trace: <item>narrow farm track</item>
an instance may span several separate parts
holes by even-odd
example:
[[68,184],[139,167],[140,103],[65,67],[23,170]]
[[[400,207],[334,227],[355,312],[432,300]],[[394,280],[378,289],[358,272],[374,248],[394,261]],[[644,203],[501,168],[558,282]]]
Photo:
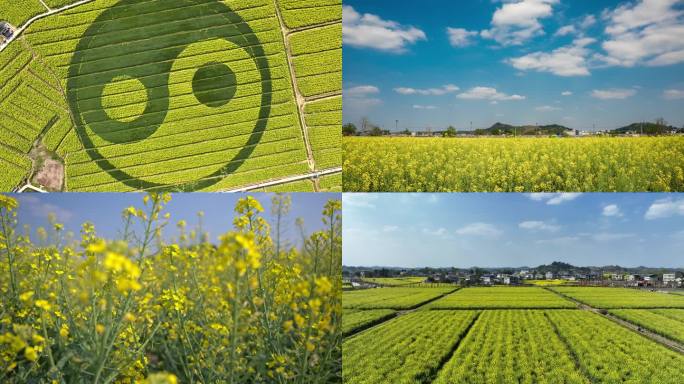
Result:
[[[679,353],[684,354],[684,345],[644,328],[627,321],[619,318],[607,312],[589,305],[571,297],[545,287],[543,288],[546,289],[557,294],[558,295],[574,302],[577,304],[579,309],[592,312],[604,317],[620,325],[652,340],[668,348],[669,349]],[[650,309],[648,308],[639,308],[642,309]]]
[[[305,106],[306,102],[299,89],[298,80],[295,74],[295,70],[292,55],[292,51],[289,40],[289,36],[292,32],[286,26],[279,4],[278,0],[274,0],[274,5],[281,29],[286,50],[286,57],[295,100],[297,107],[297,111],[305,146],[309,168],[314,171],[315,167],[315,163],[311,144],[305,119]],[[319,188],[318,184],[315,182],[315,191],[318,192]]]

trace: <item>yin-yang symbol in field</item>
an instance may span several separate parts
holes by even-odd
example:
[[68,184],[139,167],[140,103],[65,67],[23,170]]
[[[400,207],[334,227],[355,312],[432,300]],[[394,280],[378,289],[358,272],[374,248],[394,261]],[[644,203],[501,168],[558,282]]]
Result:
[[77,134],[90,158],[110,176],[134,189],[191,191],[209,187],[235,171],[250,156],[261,139],[271,111],[271,75],[266,53],[256,34],[243,18],[219,0],[122,0],[100,14],[88,27],[78,44],[70,64],[67,85],[68,101],[76,123]]

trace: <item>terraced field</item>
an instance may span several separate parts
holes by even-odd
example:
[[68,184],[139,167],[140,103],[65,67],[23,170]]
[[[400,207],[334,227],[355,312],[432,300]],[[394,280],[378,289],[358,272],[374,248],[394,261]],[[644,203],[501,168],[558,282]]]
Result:
[[[64,164],[66,179],[60,189],[74,191],[122,191],[147,190],[200,191],[251,189],[298,191],[341,190],[341,12],[341,0],[223,0],[94,0],[35,21],[0,53],[0,123],[0,144],[4,148],[0,162],[11,170],[0,177],[1,190],[12,190],[29,179],[40,161],[29,155],[32,148],[40,147]],[[67,0],[53,0],[46,3],[51,9],[76,2]],[[28,18],[20,15],[8,20],[17,27]],[[48,11],[36,0],[42,9],[27,8],[26,15]]]
[[665,293],[655,292],[625,288],[582,287],[555,287],[550,289],[594,307],[611,309],[616,308],[684,308],[684,297]]

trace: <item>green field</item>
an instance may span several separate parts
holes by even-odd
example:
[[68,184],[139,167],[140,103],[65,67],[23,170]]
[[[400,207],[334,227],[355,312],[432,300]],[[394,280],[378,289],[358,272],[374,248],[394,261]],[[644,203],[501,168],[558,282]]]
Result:
[[359,384],[396,383],[418,383],[425,382],[439,366],[441,361],[448,358],[452,350],[478,315],[477,311],[419,311],[388,321],[358,335],[347,339],[343,344],[343,382]]
[[608,311],[612,314],[627,321],[682,343],[684,343],[684,309],[654,309],[650,310],[640,309],[618,309]]
[[583,287],[554,287],[553,290],[591,306],[599,308],[684,308],[684,297],[665,293],[653,292],[642,290],[623,288]]
[[400,287],[396,288],[378,288],[348,291],[343,292],[343,308],[370,309],[408,309],[416,307],[447,293],[454,291],[456,288],[405,288]]
[[[315,172],[341,167],[341,1],[261,0],[183,0],[173,1],[96,0],[35,21],[23,34],[0,53],[0,142],[3,152],[0,162],[11,171],[0,176],[0,188],[11,191],[30,177],[29,150],[40,143],[65,165],[65,191],[130,191],[139,190],[212,191],[238,189],[299,175],[304,179],[266,189],[292,191],[340,191],[342,178],[334,175],[314,179]],[[48,6],[57,7],[74,1],[51,0]],[[11,10],[30,12],[33,8],[12,6]],[[17,14],[15,26],[27,18]],[[22,2],[40,5],[38,0]]]
[[577,306],[574,303],[542,288],[534,287],[475,287],[471,288],[464,288],[431,303],[426,306],[430,309],[458,309],[462,308],[469,309],[498,308],[573,308]]
[[344,165],[344,190],[351,192],[555,192],[559,191],[606,192],[659,192],[684,191],[684,137],[598,138],[480,138],[454,139],[432,138],[385,138],[351,137],[343,139]]
[[[348,308],[351,303],[375,303],[381,298],[395,301],[427,289],[400,287],[359,290],[343,293],[343,322],[345,338],[343,345],[343,382],[348,383],[470,383],[474,384],[539,383],[678,383],[684,374],[684,356],[601,314],[577,308],[575,304],[552,291],[537,287],[482,287],[464,288],[435,301],[415,307],[413,311],[362,310]],[[684,310],[676,309],[611,310],[610,314],[619,317],[681,343],[684,330]],[[611,298],[617,303],[629,293],[615,290]],[[583,288],[585,293],[603,292],[604,288]],[[540,309],[518,309],[514,308],[544,308]]]
[[346,309],[343,311],[342,330],[344,336],[354,333],[373,324],[381,322],[393,316],[397,312],[390,309],[364,310],[350,310]]
[[362,280],[366,281],[386,286],[400,286],[404,285],[417,284],[422,282],[426,279],[422,277],[398,277],[396,278],[365,278]]
[[571,354],[564,343],[554,331],[553,326],[543,311],[535,310],[495,310],[482,313],[451,359],[446,363],[434,382],[436,384],[459,383],[531,383],[535,382],[560,383],[589,383],[589,380],[577,371]]

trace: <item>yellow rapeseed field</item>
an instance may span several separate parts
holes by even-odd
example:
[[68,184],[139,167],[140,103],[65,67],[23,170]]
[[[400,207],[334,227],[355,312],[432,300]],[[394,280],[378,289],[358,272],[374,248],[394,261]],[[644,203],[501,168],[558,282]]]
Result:
[[415,138],[353,138],[343,139],[344,168],[343,183],[344,191],[389,192],[475,192],[638,191],[684,191],[684,137],[600,138],[480,138],[469,139]]
[[121,240],[112,241],[99,238],[93,224],[83,223],[80,239],[69,238],[61,224],[51,219],[51,228],[39,229],[33,238],[29,230],[17,228],[17,200],[0,194],[0,383],[316,383],[341,381],[340,319],[341,313],[341,202],[329,200],[322,215],[326,229],[303,237],[304,245],[298,249],[281,242],[281,224],[287,216],[291,199],[286,194],[273,197],[274,228],[262,217],[263,206],[251,196],[240,199],[236,206],[233,220],[234,230],[222,236],[217,244],[211,244],[200,226],[190,231],[183,220],[177,223],[181,234],[176,244],[165,243],[162,231],[170,222],[170,215],[163,210],[172,196],[164,194],[145,195],[143,206],[124,209]]

